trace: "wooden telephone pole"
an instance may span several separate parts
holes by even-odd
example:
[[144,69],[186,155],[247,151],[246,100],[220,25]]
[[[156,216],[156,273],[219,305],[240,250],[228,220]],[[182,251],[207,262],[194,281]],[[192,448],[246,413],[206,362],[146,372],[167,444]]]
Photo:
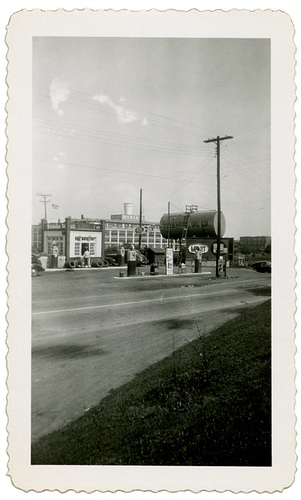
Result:
[[39,201],[44,204],[44,218],[47,222],[47,204],[52,200],[48,199],[53,195],[51,194],[37,193],[38,196],[43,198]]
[[219,262],[220,256],[221,234],[221,206],[220,183],[220,142],[224,140],[232,139],[232,136],[226,136],[222,137],[218,136],[216,138],[205,140],[204,143],[208,143],[215,142],[217,146],[217,202],[218,224],[218,235],[217,242],[216,265],[216,277],[219,277]]
[[[142,189],[140,189],[140,201],[139,218],[139,223],[140,229],[142,226],[142,213],[143,209],[142,204]],[[142,235],[143,234],[139,233],[139,249],[141,252],[142,240]]]

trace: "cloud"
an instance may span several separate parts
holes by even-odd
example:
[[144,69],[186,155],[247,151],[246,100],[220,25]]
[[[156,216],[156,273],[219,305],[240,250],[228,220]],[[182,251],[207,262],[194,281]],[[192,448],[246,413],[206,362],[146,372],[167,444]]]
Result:
[[64,113],[60,106],[61,103],[66,102],[70,95],[70,90],[67,83],[62,81],[57,78],[54,78],[50,86],[50,96],[52,108],[57,111],[59,116],[62,116]]
[[107,103],[110,105],[111,101],[108,96],[106,96],[102,94],[98,95],[96,95],[92,98],[97,101],[102,104]]
[[121,106],[116,105],[112,103],[111,107],[114,109],[117,115],[118,121],[121,123],[131,123],[131,122],[139,120],[139,119],[135,113],[131,111],[127,110],[126,110]]
[[[101,104],[107,106],[112,109],[115,113],[117,117],[119,123],[130,123],[136,121],[141,121],[144,125],[148,124],[146,119],[141,119],[137,113],[127,107],[122,106],[119,104],[114,103],[110,97],[103,94],[93,96],[93,100],[95,100]],[[125,98],[121,98],[119,102],[125,102]],[[147,123],[143,123],[146,121]]]
[[124,202],[128,202],[135,203],[139,198],[139,193],[136,187],[131,184],[123,182],[116,184],[110,188],[110,193],[111,199],[118,200],[120,200],[120,207]]

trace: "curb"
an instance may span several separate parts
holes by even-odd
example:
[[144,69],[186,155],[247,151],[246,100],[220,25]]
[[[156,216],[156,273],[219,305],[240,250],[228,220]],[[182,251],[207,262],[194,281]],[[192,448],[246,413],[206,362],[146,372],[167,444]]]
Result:
[[123,280],[140,279],[144,279],[165,278],[181,277],[190,276],[195,276],[210,275],[213,273],[208,271],[209,272],[193,273],[172,274],[170,275],[150,275],[124,276],[122,277],[118,276],[114,276],[114,279]]

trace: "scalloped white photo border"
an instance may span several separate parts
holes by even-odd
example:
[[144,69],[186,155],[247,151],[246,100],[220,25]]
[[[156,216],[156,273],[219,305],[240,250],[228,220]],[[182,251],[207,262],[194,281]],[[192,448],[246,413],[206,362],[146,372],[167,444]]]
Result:
[[[289,16],[281,11],[240,10],[205,12],[194,10],[183,12],[173,10],[160,12],[154,10],[146,12],[114,11],[43,11],[21,11],[11,16],[6,42],[8,46],[8,81],[7,125],[8,147],[8,236],[7,251],[9,258],[8,294],[9,298],[8,325],[8,434],[9,474],[15,486],[25,491],[100,491],[105,492],[126,491],[191,491],[274,492],[289,487],[294,479],[296,467],[295,402],[295,368],[294,364],[295,306],[294,233],[295,201],[294,194],[295,178],[294,151],[295,53],[293,25]],[[17,256],[22,241],[25,259],[31,255],[31,189],[32,169],[31,144],[32,36],[86,36],[159,37],[271,38],[271,76],[272,130],[271,134],[272,220],[272,317],[273,405],[273,466],[268,468],[202,467],[30,466],[30,390],[31,372],[30,349],[31,323],[31,284],[26,268]]]

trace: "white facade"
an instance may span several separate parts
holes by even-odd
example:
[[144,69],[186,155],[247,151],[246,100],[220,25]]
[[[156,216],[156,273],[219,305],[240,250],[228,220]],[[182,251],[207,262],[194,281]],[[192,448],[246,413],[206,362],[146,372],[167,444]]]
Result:
[[102,232],[92,232],[71,230],[70,233],[70,248],[69,246],[70,254],[70,258],[77,258],[82,257],[84,251],[84,247],[89,250],[91,257],[96,256],[101,256],[102,244]]

